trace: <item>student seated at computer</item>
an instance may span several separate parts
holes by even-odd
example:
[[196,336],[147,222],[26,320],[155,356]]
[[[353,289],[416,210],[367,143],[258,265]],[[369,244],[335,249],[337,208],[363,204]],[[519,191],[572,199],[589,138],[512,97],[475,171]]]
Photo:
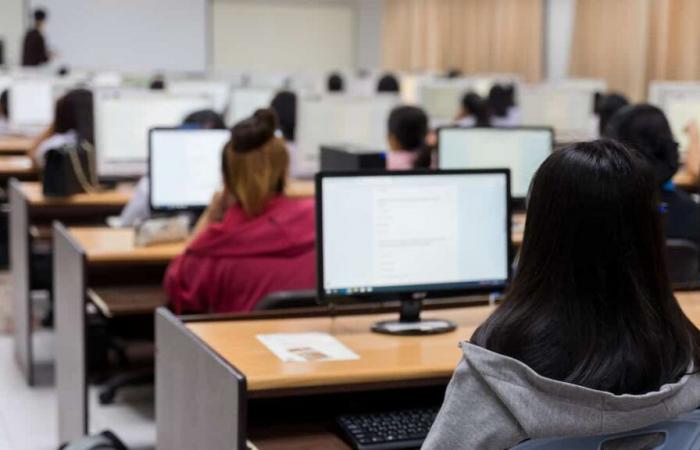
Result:
[[[139,181],[129,202],[123,209],[118,221],[118,225],[122,227],[131,227],[142,221],[147,220],[151,214],[149,200],[150,189],[149,176],[144,176]],[[185,118],[182,124],[182,128],[209,129],[225,129],[226,127],[221,115],[212,110],[201,110],[190,114]]]
[[56,103],[53,123],[45,130],[35,142],[29,153],[38,167],[43,168],[46,154],[49,150],[84,143],[94,145],[93,93],[85,89],[76,89],[59,98]]
[[345,85],[343,76],[339,73],[333,73],[328,76],[327,82],[327,92],[334,94],[343,93],[345,90]]
[[387,73],[382,76],[379,80],[377,84],[377,93],[388,94],[400,94],[400,84],[398,79],[392,73]]
[[461,103],[461,108],[456,117],[456,122],[459,126],[470,127],[476,126],[481,127],[487,127],[491,125],[491,112],[487,101],[477,94],[473,92],[468,92],[463,97]]
[[576,144],[555,153],[544,162],[532,183],[523,244],[517,273],[502,303],[461,347],[463,356],[447,389],[443,406],[422,449],[507,449],[527,439],[605,434],[633,430],[677,416],[700,406],[700,332],[683,313],[673,295],[666,271],[662,216],[655,175],[643,157],[616,142],[607,140]]
[[642,104],[621,108],[607,123],[605,135],[640,151],[654,169],[660,197],[662,203],[665,234],[669,238],[690,240],[700,247],[700,208],[687,193],[675,187],[672,180],[679,167],[679,150],[667,118],[660,109],[651,105]]
[[283,137],[290,155],[291,167],[291,172],[295,174],[296,158],[296,145],[295,141],[296,119],[297,97],[294,92],[285,90],[277,93],[270,104],[270,108],[275,111],[278,119],[279,130]]
[[490,90],[487,101],[488,107],[492,113],[491,120],[491,125],[495,127],[515,127],[520,125],[520,117],[519,110],[515,104],[514,99],[515,93],[515,89],[513,85],[494,84]]
[[283,196],[289,163],[288,153],[283,141],[275,136],[276,119],[272,110],[259,110],[250,118],[233,126],[231,140],[224,150],[223,172],[225,189],[216,195],[195,229],[194,235],[185,253],[172,262],[167,272],[164,284],[173,308],[177,313],[251,311],[262,298],[273,292],[289,290],[310,289],[315,286],[315,208],[313,199],[293,199]]
[[390,150],[387,155],[386,166],[388,170],[407,170],[433,167],[432,154],[425,141],[429,130],[427,114],[420,108],[412,106],[399,106],[391,111],[388,121],[388,142]]

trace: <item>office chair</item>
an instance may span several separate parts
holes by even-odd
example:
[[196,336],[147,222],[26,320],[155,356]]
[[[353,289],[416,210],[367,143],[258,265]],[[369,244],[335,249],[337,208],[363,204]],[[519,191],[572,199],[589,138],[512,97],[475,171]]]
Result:
[[697,246],[692,242],[680,239],[668,239],[666,242],[666,251],[670,281],[674,284],[687,285],[697,284],[700,280],[700,253]]
[[272,293],[267,296],[258,302],[254,310],[259,311],[302,308],[316,306],[318,305],[316,292],[315,290],[301,290],[297,291],[281,291]]
[[692,450],[700,448],[700,410],[696,410],[683,416],[633,431],[602,436],[542,439],[528,441],[513,448],[512,450],[632,450]]

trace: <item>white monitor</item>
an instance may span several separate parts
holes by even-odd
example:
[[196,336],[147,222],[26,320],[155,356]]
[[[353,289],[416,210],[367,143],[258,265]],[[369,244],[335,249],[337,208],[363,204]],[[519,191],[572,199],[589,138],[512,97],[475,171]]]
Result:
[[548,128],[465,128],[451,127],[440,129],[439,134],[439,168],[444,169],[469,169],[508,168],[511,172],[511,195],[517,199],[523,199],[527,196],[532,178],[542,163],[553,152],[553,131]]
[[571,80],[557,83],[547,83],[535,85],[521,85],[518,92],[518,102],[522,124],[528,126],[544,126],[554,128],[557,141],[562,142],[568,142],[598,138],[598,121],[594,111],[595,92],[605,92],[606,87],[605,83],[594,80]]
[[156,128],[150,131],[149,145],[150,201],[151,209],[155,211],[194,210],[206,208],[215,192],[222,188],[222,151],[230,139],[230,130],[189,129],[185,128],[173,129]]
[[686,134],[685,129],[690,122],[694,121],[700,126],[700,83],[694,82],[654,82],[650,87],[650,102],[663,110],[668,119],[672,129],[674,137],[680,146],[680,151],[685,152],[688,146],[688,138]]
[[393,173],[351,176],[325,173],[317,175],[317,192],[319,256],[319,293],[321,298],[354,296],[365,297],[378,296],[382,301],[392,294],[417,293],[438,296],[473,290],[496,290],[505,286],[509,277],[510,227],[509,206],[509,179],[507,170]]
[[214,105],[214,109],[219,113],[223,113],[226,109],[230,101],[231,91],[231,84],[227,82],[223,81],[193,80],[169,80],[167,83],[167,89],[171,94],[178,95],[185,95],[206,96],[210,98]]
[[27,79],[25,80],[14,80],[11,85],[9,91],[9,120],[11,128],[22,129],[40,127],[45,127],[51,124],[53,119],[55,104],[53,84],[50,80],[38,79]]
[[274,89],[264,88],[239,88],[232,91],[227,113],[226,122],[228,126],[232,126],[239,122],[251,116],[257,109],[269,107],[276,92]]
[[320,166],[320,148],[324,145],[348,144],[374,150],[387,149],[387,123],[390,112],[401,102],[397,95],[377,95],[373,97],[356,97],[340,95],[330,95],[322,97],[303,97],[299,99],[297,108],[296,149],[294,157],[294,170],[296,176],[308,176],[318,171]]
[[179,126],[187,115],[198,110],[213,108],[211,100],[205,97],[191,96],[176,96],[165,93],[148,92],[142,91],[136,92],[104,90],[96,92],[94,100],[95,104],[95,133],[97,156],[97,172],[100,177],[105,178],[138,177],[146,173],[148,152],[148,136],[150,128]]
[[465,79],[455,79],[453,80],[443,80],[433,81],[423,84],[419,90],[419,102],[430,118],[433,126],[444,125],[453,121],[457,115],[461,108],[461,103],[463,95],[470,90],[470,83]]

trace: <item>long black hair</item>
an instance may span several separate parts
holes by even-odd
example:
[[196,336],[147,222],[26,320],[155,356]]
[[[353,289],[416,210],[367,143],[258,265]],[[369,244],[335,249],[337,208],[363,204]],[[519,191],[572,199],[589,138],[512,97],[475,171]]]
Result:
[[676,381],[687,372],[690,363],[700,361],[700,332],[684,315],[673,295],[666,270],[662,224],[654,174],[643,158],[620,143],[608,139],[572,145],[553,154],[541,166],[532,182],[524,239],[517,273],[503,302],[472,338],[475,344],[522,361],[542,376],[617,394],[640,394],[656,390],[663,384]]
[[297,95],[291,91],[281,91],[276,94],[271,103],[271,107],[276,113],[278,118],[280,131],[281,131],[286,141],[291,142],[295,142],[296,119]]
[[94,145],[94,124],[93,101],[93,95],[91,91],[84,89],[77,89],[69,92],[59,99],[56,104],[53,127],[54,133],[65,133],[69,131],[76,131],[80,140],[85,140]]
[[463,96],[461,101],[463,112],[468,115],[472,115],[475,120],[476,126],[483,127],[489,127],[491,123],[491,111],[488,102],[479,95],[470,91]]

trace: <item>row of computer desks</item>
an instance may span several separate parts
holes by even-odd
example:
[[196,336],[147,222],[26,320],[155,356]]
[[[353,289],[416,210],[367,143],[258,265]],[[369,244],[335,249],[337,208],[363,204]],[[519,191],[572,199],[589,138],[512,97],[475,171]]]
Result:
[[[286,193],[291,197],[317,197],[318,306],[224,315],[178,316],[169,311],[161,285],[166,265],[186,248],[184,242],[136,247],[134,229],[105,227],[105,218],[118,214],[132,196],[133,185],[58,199],[44,197],[39,182],[9,180],[11,280],[13,285],[16,359],[30,386],[42,377],[33,352],[34,317],[32,295],[42,274],[33,267],[35,253],[48,250],[53,256],[52,280],[55,309],[55,380],[58,394],[59,442],[66,442],[91,432],[88,388],[90,380],[91,317],[97,315],[124,328],[155,318],[156,421],[159,449],[244,449],[249,439],[260,449],[350,449],[334,424],[337,415],[439,405],[446,384],[461,355],[457,343],[468,338],[491,312],[523,238],[524,214],[510,200],[518,175],[502,170],[478,170],[439,174],[426,172],[345,176],[328,174],[317,180],[291,180]],[[700,296],[690,291],[677,294],[683,309],[700,326]]]

